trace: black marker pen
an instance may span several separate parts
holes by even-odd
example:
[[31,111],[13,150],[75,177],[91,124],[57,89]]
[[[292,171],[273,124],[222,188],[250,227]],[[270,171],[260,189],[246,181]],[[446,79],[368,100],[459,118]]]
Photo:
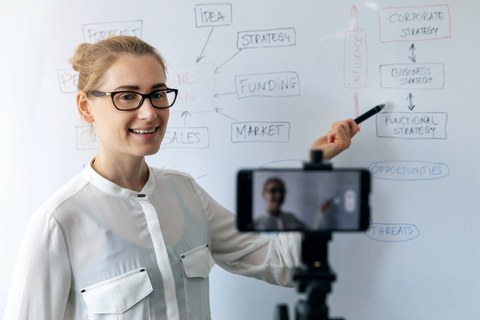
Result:
[[369,110],[364,113],[353,120],[357,123],[358,124],[359,124],[369,118],[381,111],[385,106],[386,105],[385,103],[376,106]]

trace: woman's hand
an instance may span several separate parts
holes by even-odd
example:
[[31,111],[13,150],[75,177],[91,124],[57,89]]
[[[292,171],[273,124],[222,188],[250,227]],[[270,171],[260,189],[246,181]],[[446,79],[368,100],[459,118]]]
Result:
[[351,140],[356,133],[360,130],[360,128],[353,119],[345,119],[347,120],[338,121],[333,123],[327,134],[317,139],[313,142],[311,146],[311,150],[321,150],[323,154],[323,159],[328,161],[349,147],[351,143]]

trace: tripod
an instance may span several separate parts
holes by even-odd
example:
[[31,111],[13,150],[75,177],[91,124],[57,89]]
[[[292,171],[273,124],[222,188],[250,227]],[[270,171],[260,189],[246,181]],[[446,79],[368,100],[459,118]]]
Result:
[[[329,318],[329,310],[326,301],[327,296],[331,289],[331,283],[335,281],[336,277],[330,268],[327,259],[327,252],[328,242],[331,238],[331,233],[327,232],[325,233],[305,233],[302,243],[302,256],[303,266],[296,269],[293,278],[297,285],[297,291],[301,293],[305,293],[306,298],[298,301],[295,308],[295,320],[345,320],[342,318]],[[278,304],[274,320],[289,320],[288,311],[288,306]]]
[[[295,320],[345,320],[342,318],[329,318],[329,311],[326,302],[327,296],[331,290],[331,285],[337,278],[330,268],[328,261],[328,243],[331,239],[331,232],[323,231],[325,232],[304,232],[302,243],[302,258],[303,266],[296,269],[293,278],[297,285],[297,292],[306,294],[306,299],[302,299],[297,302],[295,310]],[[314,150],[311,154],[311,162],[305,163],[304,170],[332,170],[332,166],[327,163],[323,163],[323,157],[322,152],[318,150]],[[277,306],[276,312],[274,320],[289,320],[288,310],[288,306],[282,304]]]

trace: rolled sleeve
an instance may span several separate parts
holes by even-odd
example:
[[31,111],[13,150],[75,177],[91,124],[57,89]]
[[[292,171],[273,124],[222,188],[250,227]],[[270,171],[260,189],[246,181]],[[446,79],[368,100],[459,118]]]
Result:
[[276,237],[267,238],[258,233],[246,232],[238,232],[235,221],[235,215],[215,201],[199,186],[192,182],[197,193],[200,197],[205,209],[209,223],[212,240],[212,254],[217,264],[226,270],[234,273],[252,277],[274,284],[286,286],[292,286],[292,269],[300,264],[300,235],[296,233],[282,233]]

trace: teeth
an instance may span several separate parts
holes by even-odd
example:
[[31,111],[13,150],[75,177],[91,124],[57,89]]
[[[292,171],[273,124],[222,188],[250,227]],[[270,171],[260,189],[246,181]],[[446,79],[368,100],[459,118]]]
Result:
[[131,129],[132,132],[139,134],[146,134],[155,132],[155,128],[151,128],[153,129],[144,130],[140,129]]

